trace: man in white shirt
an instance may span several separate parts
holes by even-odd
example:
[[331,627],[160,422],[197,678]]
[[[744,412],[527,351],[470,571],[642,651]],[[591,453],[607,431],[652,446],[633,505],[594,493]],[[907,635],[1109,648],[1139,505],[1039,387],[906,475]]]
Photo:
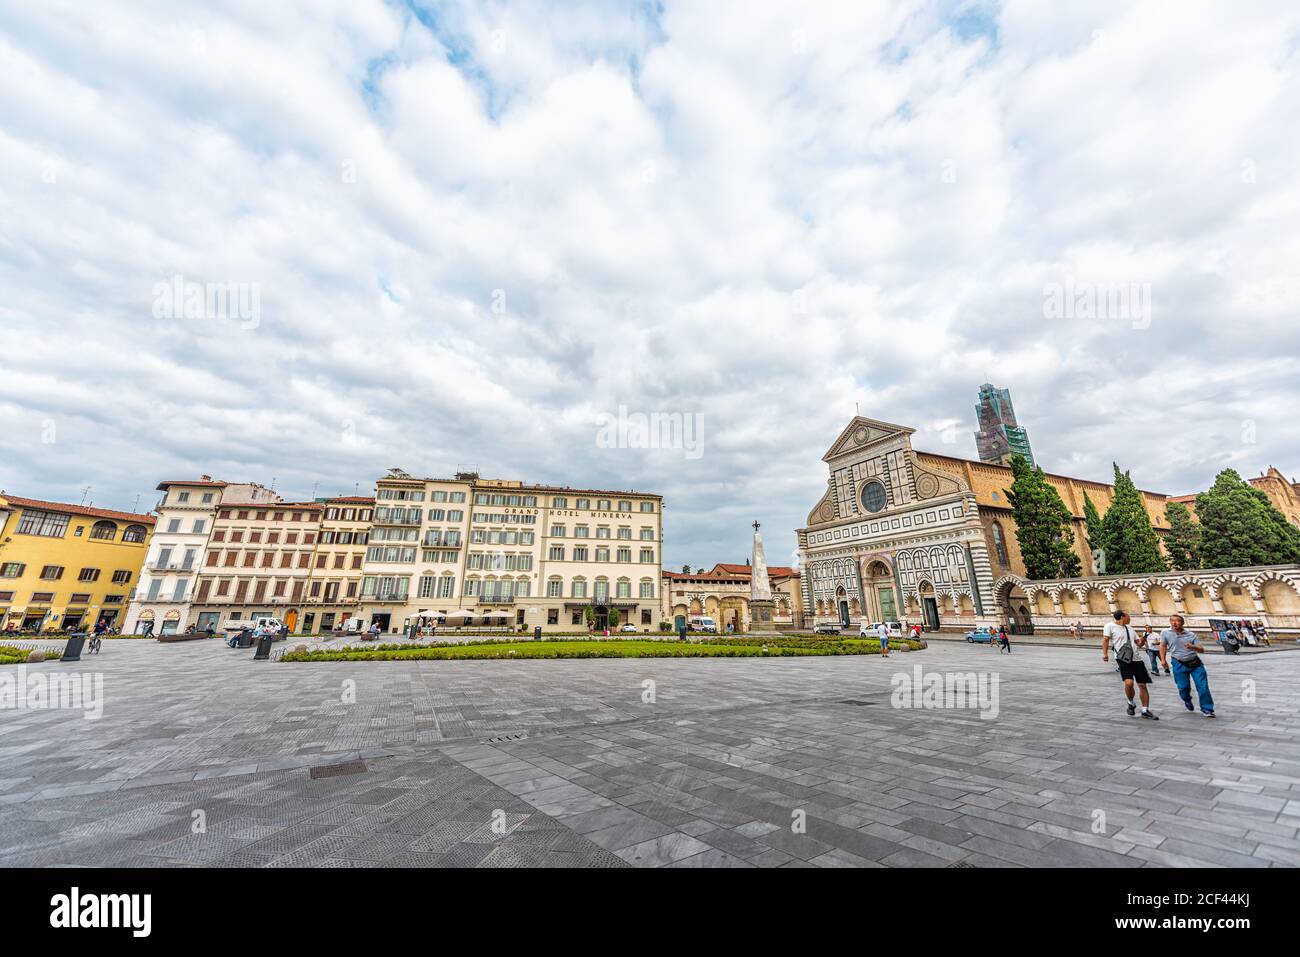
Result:
[[889,653],[889,641],[890,633],[888,623],[882,622],[877,625],[877,633],[880,644],[882,656],[888,657]]
[[1135,715],[1134,688],[1136,683],[1141,703],[1141,717],[1145,719],[1158,720],[1149,709],[1149,691],[1150,677],[1145,664],[1140,658],[1146,639],[1138,635],[1130,624],[1130,617],[1126,612],[1116,611],[1113,616],[1115,620],[1103,629],[1103,662],[1109,662],[1109,651],[1115,651],[1125,691],[1127,712],[1129,716]]

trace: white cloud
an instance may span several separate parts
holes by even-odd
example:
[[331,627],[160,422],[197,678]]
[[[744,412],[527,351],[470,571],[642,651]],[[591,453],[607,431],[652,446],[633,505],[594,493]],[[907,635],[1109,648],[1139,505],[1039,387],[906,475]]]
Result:
[[[917,426],[920,446],[971,456],[975,389],[986,378],[1011,388],[1038,455],[1050,469],[1105,479],[1115,458],[1145,487],[1182,493],[1205,487],[1219,467],[1296,469],[1295,386],[1300,128],[1296,54],[1300,15],[1291,4],[1005,3],[567,5],[562,17],[547,3],[232,3],[183,11],[161,1],[123,7],[58,2],[0,10],[0,278],[0,486],[26,494],[69,499],[90,483],[100,504],[127,507],[161,478],[204,472],[276,484],[295,496],[365,488],[387,466],[440,474],[469,461],[493,476],[659,490],[669,497],[667,565],[742,559],[750,520],[762,519],[773,554],[785,554],[826,480],[819,457],[853,411]],[[255,329],[217,320],[155,320],[150,290],[172,277],[259,285],[263,313]],[[1044,287],[1067,278],[1151,284],[1152,324],[1044,317]],[[701,415],[704,455],[598,446],[597,417],[619,408]]]

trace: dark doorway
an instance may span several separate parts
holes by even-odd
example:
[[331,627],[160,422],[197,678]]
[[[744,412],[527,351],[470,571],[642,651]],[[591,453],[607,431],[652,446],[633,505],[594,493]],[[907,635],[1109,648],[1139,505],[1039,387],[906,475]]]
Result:
[[382,632],[387,632],[390,625],[391,617],[391,613],[373,613],[371,619],[371,624],[378,624]]
[[841,624],[844,629],[850,627],[851,622],[848,602],[842,599],[839,603],[839,608]]
[[932,597],[924,597],[922,601],[927,630],[935,631],[939,629],[940,623],[936,599]]

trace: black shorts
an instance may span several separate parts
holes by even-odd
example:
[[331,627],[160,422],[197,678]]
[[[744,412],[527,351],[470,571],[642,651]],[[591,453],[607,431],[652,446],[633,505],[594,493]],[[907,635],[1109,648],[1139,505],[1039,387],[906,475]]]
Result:
[[1126,681],[1131,679],[1140,684],[1150,684],[1151,680],[1145,663],[1135,658],[1131,662],[1118,661],[1121,677]]

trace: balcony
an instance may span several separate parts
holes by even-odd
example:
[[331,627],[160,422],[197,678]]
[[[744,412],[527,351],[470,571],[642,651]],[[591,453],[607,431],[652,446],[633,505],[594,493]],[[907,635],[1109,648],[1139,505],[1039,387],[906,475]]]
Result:
[[485,595],[475,596],[475,603],[479,605],[513,605],[519,600],[518,596]]
[[197,571],[199,566],[197,559],[188,563],[183,562],[171,562],[163,563],[154,561],[145,563],[144,568],[150,571],[157,572],[190,572]]

